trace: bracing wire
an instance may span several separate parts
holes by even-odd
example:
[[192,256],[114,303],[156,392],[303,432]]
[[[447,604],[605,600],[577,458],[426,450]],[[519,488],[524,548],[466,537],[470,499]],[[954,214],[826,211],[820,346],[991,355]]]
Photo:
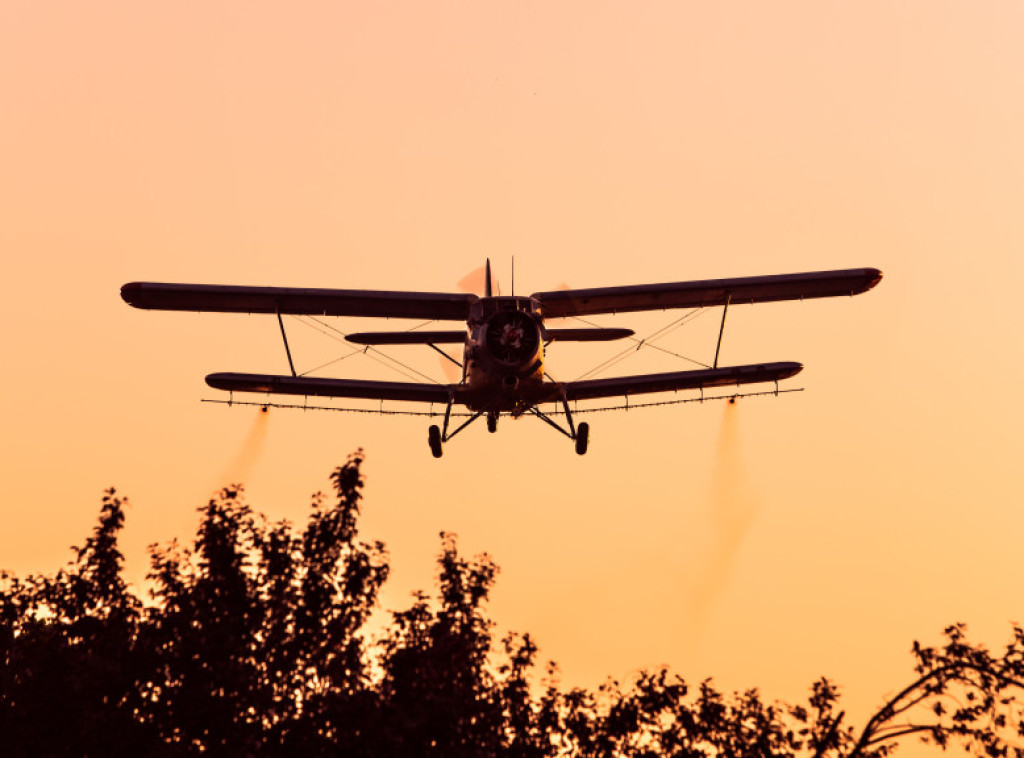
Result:
[[[353,348],[349,353],[311,370],[303,372],[303,376],[357,354],[364,354],[369,358],[393,370],[407,378],[413,380],[420,378],[434,384],[443,384],[432,377],[390,356],[372,345],[368,345],[363,348]],[[330,338],[340,342],[345,342],[346,333],[327,323],[313,316],[304,316],[317,325],[309,323],[297,314],[294,318],[300,323]],[[428,321],[409,330],[409,332],[432,322]],[[371,355],[371,351],[378,355]]]
[[[634,343],[636,347],[628,347],[577,377],[576,381],[596,376],[624,360],[628,357],[642,348],[649,347],[705,368],[711,368],[708,364],[669,350],[653,343],[707,312],[705,308],[698,308],[687,312],[682,316],[673,320],[644,338],[639,338],[632,336],[628,338]],[[600,327],[595,322],[579,317],[571,317],[575,320],[593,327]]]
[[331,365],[341,362],[341,361],[363,352],[358,350],[354,351],[339,357],[308,370],[297,375],[301,377],[307,376],[323,369]]

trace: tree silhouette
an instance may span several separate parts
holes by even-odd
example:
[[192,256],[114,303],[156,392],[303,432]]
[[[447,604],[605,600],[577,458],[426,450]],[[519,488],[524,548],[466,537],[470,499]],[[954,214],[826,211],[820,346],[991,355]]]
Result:
[[194,543],[150,547],[149,598],[145,603],[125,584],[117,537],[124,524],[124,501],[111,489],[104,495],[98,525],[67,566],[52,576],[0,576],[0,754],[7,756],[233,755],[472,756],[609,758],[613,756],[875,758],[891,754],[902,739],[923,739],[940,748],[956,744],[990,756],[1024,756],[1024,715],[1016,698],[1024,689],[1024,631],[1014,626],[1011,640],[999,655],[967,641],[963,624],[948,627],[942,647],[914,645],[915,677],[858,729],[845,723],[837,687],[826,678],[813,683],[806,704],[767,703],[756,689],[725,696],[707,680],[694,687],[665,668],[642,672],[627,685],[611,680],[595,690],[561,687],[557,665],[538,666],[538,647],[530,635],[509,633],[497,640],[485,606],[499,570],[489,556],[460,556],[454,535],[442,533],[436,596],[417,592],[409,609],[393,612],[383,631],[367,631],[390,567],[384,544],[360,540],[357,527],[362,501],[361,451],[332,473],[333,498],[317,494],[301,531],[286,522],[270,523],[246,504],[241,486],[226,487],[202,509]]
[[868,721],[850,751],[851,756],[872,755],[871,750],[906,736],[917,735],[926,741],[943,748],[960,741],[964,747],[989,756],[1024,755],[1024,713],[1017,698],[1024,690],[1024,630],[1014,624],[1012,637],[1001,655],[993,656],[984,646],[967,643],[965,624],[954,624],[945,629],[946,642],[941,648],[923,647],[915,641],[913,645],[917,678],[884,704]]
[[0,739],[4,755],[128,755],[140,746],[152,744],[150,729],[135,716],[139,701],[135,683],[141,668],[133,652],[142,612],[140,601],[129,592],[121,573],[123,557],[117,548],[117,535],[124,524],[123,502],[111,488],[104,496],[98,526],[69,566],[52,577],[33,576],[23,582],[3,573],[0,597]]
[[154,608],[147,617],[141,645],[155,675],[144,684],[145,716],[165,742],[226,753],[304,750],[315,751],[320,744],[345,743],[349,737],[345,729],[367,700],[374,700],[361,632],[389,570],[383,544],[358,542],[357,524],[361,497],[360,454],[331,474],[337,497],[329,506],[318,493],[301,535],[284,522],[268,525],[245,504],[240,487],[226,488],[205,507],[193,550],[151,548]]

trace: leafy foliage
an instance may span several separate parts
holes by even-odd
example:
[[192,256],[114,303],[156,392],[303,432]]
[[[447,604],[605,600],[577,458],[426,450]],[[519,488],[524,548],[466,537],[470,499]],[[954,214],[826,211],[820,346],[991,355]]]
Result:
[[360,540],[357,529],[362,500],[361,451],[332,473],[333,499],[317,494],[304,527],[298,531],[286,522],[269,523],[246,504],[241,486],[226,488],[203,508],[194,543],[150,547],[150,601],[144,604],[125,584],[117,538],[124,525],[124,501],[111,489],[104,496],[98,525],[69,565],[52,577],[0,575],[0,742],[5,756],[231,755],[472,756],[608,758],[612,756],[882,758],[906,737],[921,738],[941,748],[957,743],[987,756],[1023,755],[1024,716],[1016,699],[1024,687],[1024,631],[1015,626],[1010,643],[999,656],[967,641],[963,625],[950,626],[942,648],[914,645],[915,679],[873,715],[860,732],[844,724],[837,687],[826,678],[815,682],[806,704],[768,703],[756,689],[725,696],[706,680],[694,688],[666,669],[642,672],[628,686],[611,680],[594,691],[562,688],[555,663],[538,672],[538,647],[529,634],[496,637],[485,607],[499,569],[489,557],[463,558],[453,535],[441,534],[436,597],[417,592],[409,609],[391,613],[389,625],[372,636],[368,629],[390,566],[384,544]]
[[1012,637],[1001,655],[995,656],[983,646],[967,643],[965,624],[955,624],[945,629],[946,643],[940,648],[924,647],[915,641],[913,647],[918,677],[887,702],[870,718],[853,748],[851,755],[870,755],[873,748],[882,756],[895,740],[910,735],[918,735],[925,741],[944,748],[956,742],[978,754],[990,756],[1024,756],[1024,712],[1017,698],[1024,690],[1024,630],[1014,624]]

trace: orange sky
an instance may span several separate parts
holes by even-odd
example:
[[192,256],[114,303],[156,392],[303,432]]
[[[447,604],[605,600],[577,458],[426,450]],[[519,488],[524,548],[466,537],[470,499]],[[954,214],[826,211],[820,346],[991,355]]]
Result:
[[[1022,358],[1019,342],[1024,193],[1024,6],[1015,2],[969,3],[304,3],[250,3],[7,3],[0,7],[0,233],[5,289],[0,308],[4,347],[0,566],[19,572],[55,570],[94,525],[103,487],[115,485],[133,501],[125,543],[132,578],[142,580],[146,543],[191,535],[198,507],[224,479],[245,475],[251,502],[274,518],[303,519],[309,495],[357,445],[368,450],[365,534],[388,542],[395,568],[384,603],[401,608],[414,588],[430,586],[439,530],[455,531],[467,552],[491,551],[502,568],[492,610],[501,627],[532,632],[574,685],[666,662],[691,680],[713,674],[724,687],[760,686],[768,696],[795,699],[822,672],[835,677],[860,712],[907,679],[911,639],[935,640],[943,625],[961,619],[991,645],[1001,645],[1020,609]],[[253,410],[203,405],[206,372],[287,370],[273,318],[135,312],[119,300],[118,287],[129,279],[445,291],[490,255],[507,287],[510,256],[516,255],[516,292],[867,266],[887,275],[877,290],[855,299],[735,308],[730,313],[722,361],[801,360],[805,392],[771,400],[593,415],[591,453],[578,459],[568,442],[536,421],[505,422],[495,437],[474,426],[436,462],[427,451],[425,420],[279,410],[257,431]],[[717,312],[666,338],[665,347],[706,360],[713,356]],[[548,358],[553,376],[569,380],[615,351],[615,347],[555,347]],[[337,355],[339,345],[291,323],[300,372]],[[625,373],[685,368],[663,352],[643,351],[615,368]],[[400,378],[363,357],[338,363],[339,376]],[[672,313],[602,319],[647,334],[673,319]],[[435,355],[409,347],[390,352],[441,377]]]

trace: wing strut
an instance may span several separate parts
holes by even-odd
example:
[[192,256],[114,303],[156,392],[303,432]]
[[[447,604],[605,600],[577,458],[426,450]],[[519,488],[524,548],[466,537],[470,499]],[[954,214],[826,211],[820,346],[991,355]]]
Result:
[[280,310],[278,306],[276,313],[280,328],[292,376],[295,377],[297,376],[294,366],[290,349],[287,339]]
[[720,350],[728,308],[731,300],[731,293],[727,293],[725,301],[718,339],[716,347],[716,351],[714,361],[713,368],[717,369]]

